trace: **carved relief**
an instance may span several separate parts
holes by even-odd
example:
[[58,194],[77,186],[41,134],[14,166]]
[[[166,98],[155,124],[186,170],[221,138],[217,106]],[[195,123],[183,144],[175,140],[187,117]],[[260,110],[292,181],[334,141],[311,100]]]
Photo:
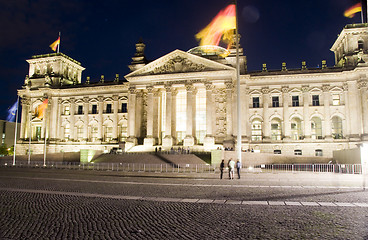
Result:
[[309,86],[307,85],[303,85],[301,89],[303,93],[305,93],[309,91]]
[[344,91],[348,91],[348,84],[346,83],[344,83],[343,86],[342,86]]
[[283,94],[284,93],[288,93],[289,91],[289,87],[285,86],[282,86],[281,90]]
[[330,90],[330,86],[328,85],[323,85],[322,88],[323,93],[324,92],[328,92]]
[[148,74],[159,74],[168,73],[187,72],[193,72],[202,71],[206,69],[205,65],[201,64],[198,64],[194,63],[187,59],[179,56],[175,57],[176,58],[171,59],[166,63],[163,66],[157,67],[152,71]]
[[227,92],[226,94],[227,89],[224,88],[214,89],[215,97],[214,95],[215,103],[215,109],[216,123],[215,130],[216,134],[218,137],[222,137],[226,136],[226,110],[226,106]]
[[359,89],[364,88],[368,87],[367,86],[367,81],[365,80],[361,80],[359,81],[358,82],[358,87]]
[[266,88],[262,88],[261,91],[263,94],[269,94],[269,90],[270,91],[268,87]]

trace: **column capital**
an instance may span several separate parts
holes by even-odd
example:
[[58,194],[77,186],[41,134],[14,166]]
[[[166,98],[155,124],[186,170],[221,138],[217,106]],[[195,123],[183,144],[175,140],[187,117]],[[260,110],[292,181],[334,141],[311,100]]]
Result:
[[205,87],[207,91],[210,91],[214,89],[214,85],[211,83],[205,83]]
[[269,94],[270,91],[268,87],[265,87],[261,89],[261,92],[264,94]]
[[225,82],[226,88],[228,90],[232,90],[234,86],[235,85],[231,82]]
[[330,88],[330,85],[329,85],[325,84],[327,85],[322,85],[322,91],[325,92],[329,92]]
[[195,90],[195,86],[194,88],[193,84],[186,84],[185,87],[187,92],[190,91],[194,91]]
[[344,91],[348,91],[348,84],[346,83],[344,83],[342,87]]
[[58,104],[62,104],[63,101],[60,97],[58,100]]
[[139,90],[136,90],[136,94],[138,98],[143,97],[143,92]]
[[97,98],[99,102],[103,102],[104,98],[103,96],[98,96]]
[[365,88],[367,88],[367,81],[365,80],[359,80],[358,83],[358,89]]
[[288,93],[289,91],[289,87],[287,86],[282,86],[281,89],[282,93]]
[[129,93],[132,94],[136,94],[136,88],[132,86],[131,85],[128,89]]
[[171,92],[172,90],[172,86],[170,85],[165,85],[164,87],[166,92]]
[[309,85],[302,85],[301,89],[303,93],[305,93],[309,92]]
[[112,97],[113,101],[118,101],[119,100],[119,96],[117,95],[113,95]]
[[89,97],[84,97],[83,99],[83,103],[89,103]]
[[146,88],[148,93],[153,93],[153,88],[154,90],[153,86],[147,86]]
[[25,106],[30,105],[30,99],[25,97],[23,98],[21,98],[21,104]]

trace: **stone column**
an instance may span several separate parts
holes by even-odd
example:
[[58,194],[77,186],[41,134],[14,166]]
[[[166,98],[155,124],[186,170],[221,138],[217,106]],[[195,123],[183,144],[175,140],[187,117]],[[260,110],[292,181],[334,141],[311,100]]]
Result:
[[204,139],[204,149],[208,150],[213,148],[215,141],[213,134],[213,123],[215,119],[214,113],[213,108],[214,110],[214,105],[213,96],[212,98],[214,86],[210,83],[206,83],[205,85],[206,89],[206,135]]
[[367,82],[366,80],[362,80],[358,82],[359,91],[360,91],[362,115],[361,116],[361,120],[362,124],[363,134],[362,136],[363,140],[368,140],[368,105]]
[[252,137],[249,135],[248,137],[248,133],[250,133],[249,129],[250,125],[249,120],[249,98],[250,100],[249,94],[250,90],[244,86],[242,88],[241,86],[241,91],[243,94],[242,93],[240,97],[241,101],[241,108],[242,106],[241,113],[241,128],[242,138],[242,142],[249,142],[249,137]]
[[232,95],[233,89],[233,83],[231,82],[227,82],[226,85],[226,137],[225,141],[229,141],[233,144],[234,144],[233,131],[232,117],[233,103],[233,93]]
[[153,92],[153,132],[153,136],[155,144],[159,144],[158,140],[160,135],[161,127],[159,124],[159,115],[162,113],[159,113],[159,108],[160,110],[159,103],[160,105],[159,97],[161,92],[156,90],[156,91]]
[[330,112],[330,92],[329,94],[330,86],[328,85],[324,85],[322,86],[323,94],[324,112],[324,117],[325,119],[323,128],[325,129],[325,139],[332,139],[331,123]]
[[165,136],[162,143],[163,147],[168,148],[166,147],[171,147],[173,144],[172,131],[171,127],[172,127],[172,91],[172,87],[168,85],[166,87],[165,85],[166,95],[166,115]]
[[135,87],[131,87],[129,88],[128,105],[128,134],[129,136],[126,143],[127,145],[126,144],[127,149],[128,149],[137,144],[137,140],[135,132],[136,132],[135,127],[135,118],[136,110],[135,112],[136,102],[136,94]]
[[61,121],[62,117],[61,119],[62,107],[62,100],[63,99],[59,98],[57,104],[58,102],[57,110],[58,108],[57,113],[57,122],[56,120],[57,124],[56,137],[58,140],[64,139],[63,133],[65,133],[62,130],[61,124],[63,123]]
[[57,135],[58,117],[58,110],[59,110],[58,106],[59,98],[57,97],[52,97],[52,102],[50,118],[50,127],[51,125],[50,132],[50,141],[54,141],[54,143],[57,139]]
[[263,142],[270,142],[270,128],[269,111],[269,102],[270,98],[269,93],[269,89],[267,86],[266,88],[262,88],[263,98]]
[[196,100],[195,89],[192,84],[187,84],[186,87],[187,98],[185,99],[187,100],[186,113],[187,117],[186,122],[186,136],[184,140],[184,146],[193,146],[195,143],[195,119],[194,121],[195,116]]
[[344,96],[344,104],[346,120],[346,128],[345,135],[348,136],[351,134],[350,126],[351,122],[350,112],[349,105],[348,85],[347,83],[346,83],[343,84]]
[[70,100],[70,137],[71,141],[75,141],[76,139],[75,128],[74,130],[75,126],[75,100],[76,99],[72,98]]
[[350,121],[350,136],[349,136],[351,140],[357,140],[357,141],[361,140],[360,137],[361,132],[362,134],[361,123],[361,115],[360,117],[361,112],[360,99],[359,93],[356,81],[349,81],[348,84],[348,89],[349,109],[350,115],[349,113]]
[[144,145],[148,147],[153,147],[151,146],[155,145],[155,140],[153,137],[153,133],[154,113],[154,98],[153,87],[148,85],[147,90],[147,129],[146,136],[144,140]]
[[282,90],[283,102],[283,122],[282,131],[283,139],[288,140],[292,139],[291,138],[291,127],[289,119],[289,97],[290,99],[289,92],[289,88],[286,86],[284,86],[280,89]]
[[111,141],[115,143],[119,142],[118,139],[118,119],[119,103],[119,99],[118,95],[115,95],[111,98],[113,98],[113,131],[112,135],[113,141]]
[[310,94],[309,93],[309,86],[302,86],[303,98],[303,109],[304,127],[304,135],[306,140],[311,139],[311,123],[309,115]]
[[88,130],[89,120],[88,116],[89,112],[89,98],[85,97],[83,100],[83,108],[84,114],[83,119],[84,123],[83,130],[83,141],[87,141],[88,139]]
[[96,139],[100,142],[104,141],[103,137],[104,133],[103,128],[103,112],[104,110],[103,105],[104,107],[103,100],[104,100],[103,96],[99,96],[98,99],[98,119],[99,123],[98,132],[98,139]]
[[20,139],[23,140],[25,139],[27,134],[26,130],[27,130],[28,121],[30,121],[28,111],[29,113],[30,105],[30,101],[29,99],[24,97],[25,98],[21,98],[22,111],[21,116],[21,122],[20,135]]

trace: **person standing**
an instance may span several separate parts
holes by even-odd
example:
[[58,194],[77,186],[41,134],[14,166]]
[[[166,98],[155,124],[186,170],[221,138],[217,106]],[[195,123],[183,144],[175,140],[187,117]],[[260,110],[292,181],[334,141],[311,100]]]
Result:
[[223,177],[224,164],[224,160],[222,160],[220,164],[220,179],[224,178]]
[[234,179],[234,172],[235,162],[231,159],[230,159],[228,164],[229,170],[229,179]]
[[237,171],[238,179],[240,179],[240,174],[241,164],[239,160],[237,160],[236,167],[237,167]]

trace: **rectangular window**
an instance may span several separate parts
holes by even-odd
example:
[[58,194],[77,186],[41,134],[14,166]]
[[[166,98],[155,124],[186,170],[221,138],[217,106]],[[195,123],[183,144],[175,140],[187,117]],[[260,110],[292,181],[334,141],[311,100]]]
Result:
[[274,154],[281,154],[281,150],[274,150]]
[[292,106],[295,107],[299,106],[299,96],[292,96]]
[[65,106],[64,111],[64,115],[70,115],[70,106]]
[[97,114],[97,105],[92,105],[92,114]]
[[302,150],[294,150],[294,155],[302,155]]
[[319,106],[320,105],[319,100],[319,95],[312,95],[312,105],[315,106]]
[[277,96],[273,96],[272,99],[272,107],[279,107],[279,97]]
[[83,114],[83,106],[81,105],[78,106],[78,112],[77,110],[78,114]]
[[127,110],[127,103],[122,103],[122,111],[120,112],[125,113],[129,112]]
[[332,102],[333,100],[332,104],[336,106],[339,105],[340,105],[340,95],[338,94],[333,94],[332,97]]
[[107,104],[106,107],[106,113],[112,113],[112,104]]
[[315,156],[323,156],[323,151],[320,149],[316,149],[315,152]]
[[259,108],[260,106],[259,97],[253,97],[253,108]]

